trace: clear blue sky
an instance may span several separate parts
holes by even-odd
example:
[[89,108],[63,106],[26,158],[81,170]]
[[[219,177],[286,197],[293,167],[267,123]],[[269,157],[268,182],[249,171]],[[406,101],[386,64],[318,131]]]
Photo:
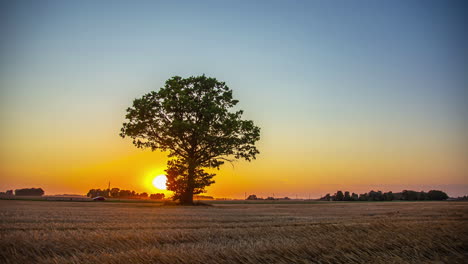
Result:
[[[468,184],[467,166],[461,163],[467,158],[467,120],[468,54],[467,19],[468,4],[463,1],[142,1],[1,1],[0,94],[2,156],[10,174],[15,172],[13,164],[24,162],[51,144],[36,145],[40,142],[58,141],[90,142],[95,146],[108,137],[117,135],[125,110],[134,98],[162,86],[165,80],[174,75],[186,76],[204,74],[224,80],[232,88],[248,118],[255,120],[262,128],[262,153],[266,160],[284,160],[285,164],[313,163],[319,157],[349,158],[357,154],[363,163],[378,152],[388,159],[397,158],[396,166],[402,162],[414,162],[415,166],[425,166],[435,159],[442,163],[434,171],[441,172],[428,180],[430,184]],[[371,170],[355,172],[332,177],[318,176],[323,184],[340,182],[345,177],[358,177],[354,173],[373,174]],[[412,184],[422,180],[426,171],[411,170]],[[17,150],[12,141],[31,142],[31,150]],[[382,178],[407,179],[407,174],[395,172]],[[49,151],[58,156],[70,151],[57,148]],[[292,156],[301,156],[297,161],[289,160]],[[362,182],[369,182],[369,175]]]

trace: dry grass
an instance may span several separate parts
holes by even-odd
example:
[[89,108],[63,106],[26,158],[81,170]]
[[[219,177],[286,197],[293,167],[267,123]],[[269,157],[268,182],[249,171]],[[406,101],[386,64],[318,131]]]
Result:
[[350,203],[280,204],[217,204],[211,207],[177,207],[146,203],[111,203],[20,201],[0,201],[0,263],[7,263],[369,263],[465,263],[468,258],[468,202],[418,202]]

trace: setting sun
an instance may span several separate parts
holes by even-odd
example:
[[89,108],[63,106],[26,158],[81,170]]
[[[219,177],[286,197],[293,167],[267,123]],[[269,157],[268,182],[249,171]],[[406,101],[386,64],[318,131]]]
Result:
[[152,182],[154,187],[161,190],[166,190],[166,185],[167,177],[164,175],[159,175],[155,177]]

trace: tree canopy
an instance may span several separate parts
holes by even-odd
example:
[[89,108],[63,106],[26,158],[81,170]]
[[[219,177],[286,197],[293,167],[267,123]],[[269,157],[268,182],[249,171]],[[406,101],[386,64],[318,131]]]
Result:
[[193,204],[193,195],[203,192],[205,187],[213,183],[212,179],[215,174],[205,172],[204,168],[218,168],[226,161],[232,161],[236,159],[244,159],[251,162],[259,152],[255,145],[260,138],[260,128],[254,125],[253,121],[242,119],[243,110],[232,111],[239,101],[232,98],[232,90],[223,82],[202,75],[195,77],[184,78],[177,76],[170,78],[160,90],[151,92],[133,101],[133,106],[127,109],[126,119],[128,120],[121,129],[121,137],[131,137],[135,146],[139,148],[148,148],[152,150],[168,151],[169,160],[167,169],[168,189],[175,192],[174,198],[185,204]]

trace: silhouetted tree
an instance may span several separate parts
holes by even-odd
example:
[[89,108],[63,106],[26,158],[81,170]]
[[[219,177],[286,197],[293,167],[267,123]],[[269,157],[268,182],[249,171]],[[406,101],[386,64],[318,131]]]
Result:
[[362,194],[360,194],[359,197],[359,201],[367,201],[368,199],[368,194],[366,193]]
[[86,196],[89,197],[93,198],[95,193],[95,189],[90,189],[87,194]]
[[258,199],[256,195],[254,194],[250,195],[245,199],[248,200],[257,200]]
[[351,197],[349,191],[345,191],[343,200],[346,201],[350,201],[351,199]]
[[445,200],[449,198],[447,194],[445,192],[438,190],[430,190],[427,194],[428,198],[431,200]]
[[344,197],[343,192],[341,191],[337,191],[336,195],[335,196],[335,200],[338,201],[343,201]]
[[405,190],[402,192],[401,199],[404,200],[413,201],[418,199],[418,193],[415,191],[409,190]]
[[107,189],[91,189],[87,194],[87,196],[93,198],[99,196],[117,198],[131,198],[135,199],[142,198],[147,198],[148,194],[145,192],[141,193],[141,194],[136,192],[132,190],[121,190],[118,188],[112,188],[111,190]]
[[423,191],[419,192],[418,192],[417,196],[417,200],[429,200],[429,198],[428,194]]
[[394,200],[394,196],[392,192],[390,190],[388,193],[384,193],[384,200],[389,201],[390,201]]
[[328,192],[324,197],[320,198],[323,200],[330,201],[332,198],[330,194]]
[[107,190],[96,189],[92,189],[87,193],[87,197],[88,197],[95,198],[93,197],[101,196],[106,197],[107,191]]
[[120,198],[128,198],[132,197],[132,191],[128,190],[120,190],[119,195]]
[[419,200],[444,200],[448,199],[448,195],[442,191],[432,190],[427,193],[423,191],[419,192],[409,190],[405,190],[400,193],[394,193],[390,191],[385,193],[381,191],[375,191],[371,190],[369,193],[365,193],[358,195],[353,192],[350,196],[348,191],[345,191],[344,196],[341,191],[337,191],[335,195],[331,196],[328,194],[325,196],[320,198],[320,200],[328,200],[332,199],[334,201],[381,201],[404,200],[412,201]]
[[42,188],[25,188],[23,189],[16,189],[15,191],[15,195],[20,196],[40,196],[44,195],[44,192]]
[[110,196],[115,198],[119,197],[119,195],[120,189],[118,188],[112,188],[110,191]]
[[378,192],[371,190],[368,194],[368,200],[371,201],[380,201],[384,200],[384,199],[383,195],[381,191],[376,191]]
[[260,139],[260,129],[251,120],[242,120],[243,110],[229,111],[239,102],[232,97],[232,90],[227,87],[224,82],[220,82],[214,78],[203,76],[184,78],[176,76],[166,81],[166,85],[157,92],[151,92],[138,99],[134,99],[133,106],[127,109],[126,118],[129,122],[123,123],[120,136],[132,138],[135,146],[139,148],[149,148],[153,151],[158,149],[162,151],[169,151],[169,157],[173,159],[168,162],[167,176],[168,180],[168,188],[177,194],[173,197],[183,204],[193,204],[193,195],[200,192],[215,181],[211,180],[214,175],[204,172],[203,168],[217,168],[225,162],[240,158],[250,161],[259,153],[254,143]]
[[164,193],[155,193],[157,194],[152,194],[150,195],[150,199],[159,200],[164,199],[165,195]]

